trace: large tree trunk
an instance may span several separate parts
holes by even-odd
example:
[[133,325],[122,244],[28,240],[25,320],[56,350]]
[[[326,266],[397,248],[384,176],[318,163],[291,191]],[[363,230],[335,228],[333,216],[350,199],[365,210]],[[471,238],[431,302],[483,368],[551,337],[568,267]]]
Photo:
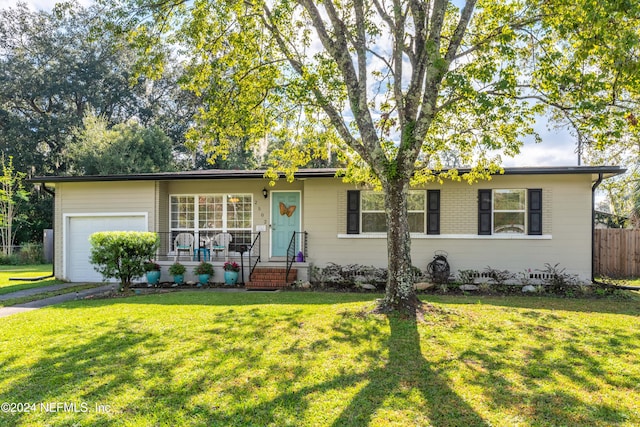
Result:
[[384,183],[387,226],[388,274],[386,293],[385,297],[381,304],[380,310],[387,311],[394,310],[414,317],[419,304],[414,288],[414,278],[412,272],[411,251],[411,243],[408,219],[407,198],[409,183],[407,179],[401,178]]

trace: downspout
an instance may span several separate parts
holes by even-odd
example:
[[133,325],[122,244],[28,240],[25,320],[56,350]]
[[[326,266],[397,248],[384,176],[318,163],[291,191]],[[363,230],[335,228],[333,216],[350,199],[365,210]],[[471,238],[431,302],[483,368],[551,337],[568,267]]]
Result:
[[591,279],[592,283],[596,283],[594,271],[595,271],[595,220],[596,222],[595,213],[595,193],[598,187],[603,180],[603,173],[599,173],[598,178],[592,186],[592,209],[591,238],[592,242],[591,247]]
[[46,183],[43,183],[42,188],[44,191],[52,196],[52,212],[53,216],[52,221],[52,227],[54,234],[54,238],[52,256],[52,273],[50,277],[56,277],[55,274],[56,257],[55,242],[56,235],[55,224],[55,192],[52,190],[46,187]]

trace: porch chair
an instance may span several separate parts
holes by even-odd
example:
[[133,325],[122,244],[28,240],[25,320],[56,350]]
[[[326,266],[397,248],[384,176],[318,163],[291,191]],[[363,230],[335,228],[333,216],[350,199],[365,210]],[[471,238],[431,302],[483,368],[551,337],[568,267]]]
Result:
[[231,234],[227,232],[223,232],[218,234],[214,237],[211,249],[212,252],[215,252],[217,258],[219,252],[224,252],[225,261],[228,261],[228,255],[229,245],[233,238]]
[[177,261],[179,256],[180,252],[188,252],[190,256],[189,259],[193,259],[195,238],[192,233],[179,233],[174,240],[175,261]]

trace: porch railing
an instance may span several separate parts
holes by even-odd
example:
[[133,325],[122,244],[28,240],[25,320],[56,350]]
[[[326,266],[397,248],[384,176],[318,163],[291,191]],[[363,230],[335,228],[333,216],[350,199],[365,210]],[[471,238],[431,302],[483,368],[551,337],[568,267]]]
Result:
[[286,282],[289,283],[289,274],[292,268],[294,261],[296,261],[299,252],[301,252],[303,257],[302,262],[308,256],[307,251],[307,238],[308,234],[305,230],[304,232],[294,232],[291,239],[287,250],[286,265]]
[[[157,232],[160,239],[160,245],[155,259],[159,261],[173,261],[177,254],[180,261],[214,261],[221,256],[221,253],[212,251],[211,245],[214,238],[221,231],[202,231],[198,233],[190,231],[174,231],[170,232]],[[229,245],[228,252],[228,257],[240,257],[241,255],[249,257],[250,265],[252,260],[259,259],[261,255],[260,250],[259,238],[260,232],[244,231],[228,231],[232,236],[232,240]],[[191,257],[186,251],[180,251],[178,255],[174,246],[174,241],[178,233],[188,233],[194,235],[194,243],[193,254]]]
[[[257,232],[253,241],[248,249],[249,267],[250,267],[249,278],[250,282],[253,273],[257,265],[260,261],[261,233]],[[258,254],[254,256],[252,255],[254,252]],[[255,252],[254,250],[257,246],[257,250]],[[255,261],[251,260],[255,259]]]

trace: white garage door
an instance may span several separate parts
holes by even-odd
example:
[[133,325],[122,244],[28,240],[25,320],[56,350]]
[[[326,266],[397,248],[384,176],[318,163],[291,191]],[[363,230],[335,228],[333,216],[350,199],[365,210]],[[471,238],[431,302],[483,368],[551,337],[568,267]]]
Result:
[[102,275],[95,271],[94,266],[89,262],[90,252],[90,248],[89,237],[92,233],[100,231],[147,231],[147,221],[145,215],[124,215],[120,216],[72,216],[68,218],[67,234],[66,261],[66,272],[67,280],[74,282],[99,282],[103,281]]

